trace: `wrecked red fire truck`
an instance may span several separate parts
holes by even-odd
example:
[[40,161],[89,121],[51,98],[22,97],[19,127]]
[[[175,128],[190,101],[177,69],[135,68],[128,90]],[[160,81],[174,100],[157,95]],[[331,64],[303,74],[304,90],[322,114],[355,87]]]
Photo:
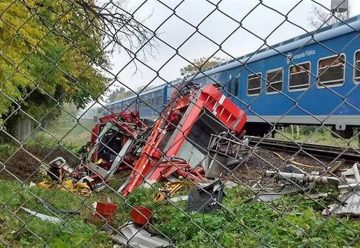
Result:
[[206,157],[208,153],[208,146],[212,135],[227,131],[231,131],[238,137],[243,135],[243,129],[247,119],[246,114],[240,109],[214,85],[207,85],[201,88],[189,82],[180,85],[173,93],[167,105],[156,122],[150,127],[141,119],[138,112],[123,112],[102,117],[92,131],[91,141],[85,148],[86,154],[82,163],[75,169],[67,172],[74,178],[81,181],[90,182],[93,188],[103,184],[118,170],[127,168],[132,170],[129,176],[118,191],[125,197],[145,182],[152,183],[175,176],[197,182],[203,179]]

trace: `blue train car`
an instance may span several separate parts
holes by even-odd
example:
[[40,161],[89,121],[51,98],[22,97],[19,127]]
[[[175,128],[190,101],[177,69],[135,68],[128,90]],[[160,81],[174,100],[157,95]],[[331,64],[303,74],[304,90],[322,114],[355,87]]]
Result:
[[166,91],[167,85],[161,85],[145,92],[140,94],[137,98],[137,103],[138,108],[137,109],[140,113],[141,118],[149,119],[154,120],[158,117],[166,103],[167,99],[167,96]]
[[360,28],[360,16],[356,16],[345,23],[335,24],[310,34],[306,34],[245,56],[218,66],[194,77],[194,82],[203,84],[205,78],[221,83],[226,91],[240,107],[247,111],[249,122],[253,127],[257,126],[262,130],[271,124],[280,125],[294,124],[317,125],[323,124],[333,126],[336,131],[344,137],[351,137],[353,128],[360,125],[360,99],[358,83],[360,82],[360,38],[358,32]]
[[169,83],[164,84],[145,91],[133,96],[120,100],[110,103],[106,105],[98,110],[98,116],[102,116],[108,114],[112,112],[129,111],[139,111],[141,118],[146,119],[152,120],[156,120],[164,107],[167,103],[170,96],[173,92],[178,84],[183,81],[180,78]]
[[[343,23],[338,23],[311,33],[305,34],[225,63],[184,79],[184,81],[192,81],[201,85],[215,82],[221,85],[223,89],[248,115],[248,126],[247,130],[250,134],[259,135],[268,132],[273,125],[287,125],[291,124],[310,125],[325,125],[332,126],[337,133],[346,138],[352,137],[354,128],[360,127],[360,39],[359,35],[360,25],[360,16],[356,16]],[[166,103],[168,97],[173,89],[167,85],[163,85],[139,95],[143,103],[139,104],[138,109],[144,117],[154,119]],[[121,101],[121,105],[132,99],[135,102],[140,101],[134,97]],[[161,107],[158,102],[162,102]]]

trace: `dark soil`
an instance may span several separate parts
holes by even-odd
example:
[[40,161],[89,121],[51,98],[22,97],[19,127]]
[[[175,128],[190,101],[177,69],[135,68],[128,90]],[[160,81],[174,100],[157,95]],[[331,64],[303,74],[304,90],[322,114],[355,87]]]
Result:
[[[254,149],[246,162],[238,166],[233,172],[233,176],[237,181],[250,186],[263,179],[266,170],[275,170],[283,168],[293,161],[303,164],[307,166],[295,165],[306,172],[317,171],[321,172],[325,171],[327,167],[334,165],[334,162],[330,160],[312,158],[306,155],[298,154],[295,156],[291,153],[279,152],[275,152],[256,147]],[[75,167],[79,162],[79,160],[74,153],[71,152],[62,147],[60,147],[53,149],[41,149],[33,146],[21,149],[8,158],[0,158],[0,161],[5,164],[5,169],[3,169],[3,165],[0,163],[0,179],[8,179],[13,180],[18,179],[29,182],[38,180],[40,176],[39,169],[40,164],[49,162],[57,157],[63,157],[71,167]],[[340,168],[349,168],[352,164],[347,163]]]
[[22,148],[14,153],[10,157],[4,158],[0,158],[2,163],[4,163],[4,165],[1,164],[0,173],[0,179],[10,179],[14,180],[19,179],[23,181],[28,181],[35,180],[39,178],[39,168],[42,163],[47,163],[56,158],[57,157],[63,157],[67,162],[71,166],[76,166],[79,162],[76,155],[62,147],[51,149],[41,149],[33,146],[29,147]]
[[[329,168],[334,165],[336,161],[332,161],[331,159],[324,159],[314,158],[308,155],[302,154],[297,154],[282,152],[275,152],[260,148],[256,147],[249,158],[246,163],[242,164],[233,172],[233,176],[237,179],[242,183],[251,186],[264,178],[265,172],[267,170],[277,170],[282,168],[290,164],[294,164],[292,161],[295,161],[295,163],[300,163],[295,165],[299,168],[306,172],[318,171],[320,173],[325,173],[327,168]],[[344,163],[340,168],[348,168],[352,166],[352,163]],[[339,175],[340,169],[335,173]],[[299,164],[305,164],[302,166]]]

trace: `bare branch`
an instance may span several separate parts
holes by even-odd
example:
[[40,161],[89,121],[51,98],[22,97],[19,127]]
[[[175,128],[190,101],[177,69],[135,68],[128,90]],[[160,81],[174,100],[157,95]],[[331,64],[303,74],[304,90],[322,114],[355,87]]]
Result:
[[350,5],[346,12],[339,13],[335,13],[327,10],[319,6],[313,4],[313,8],[311,12],[311,17],[310,15],[309,21],[312,26],[317,29],[326,26],[328,26],[340,21],[344,21],[348,19],[349,18],[350,8],[351,10]]

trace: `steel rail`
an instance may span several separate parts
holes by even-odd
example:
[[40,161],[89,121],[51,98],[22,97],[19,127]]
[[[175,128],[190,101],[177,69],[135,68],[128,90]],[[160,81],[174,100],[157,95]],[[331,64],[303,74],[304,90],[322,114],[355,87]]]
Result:
[[310,154],[315,157],[318,157],[331,159],[335,159],[335,158],[353,162],[360,162],[360,150],[349,147],[340,147],[324,145],[306,143],[290,141],[285,141],[276,139],[248,136],[250,146],[257,146],[266,149],[275,151],[292,152],[298,152],[302,154]]

